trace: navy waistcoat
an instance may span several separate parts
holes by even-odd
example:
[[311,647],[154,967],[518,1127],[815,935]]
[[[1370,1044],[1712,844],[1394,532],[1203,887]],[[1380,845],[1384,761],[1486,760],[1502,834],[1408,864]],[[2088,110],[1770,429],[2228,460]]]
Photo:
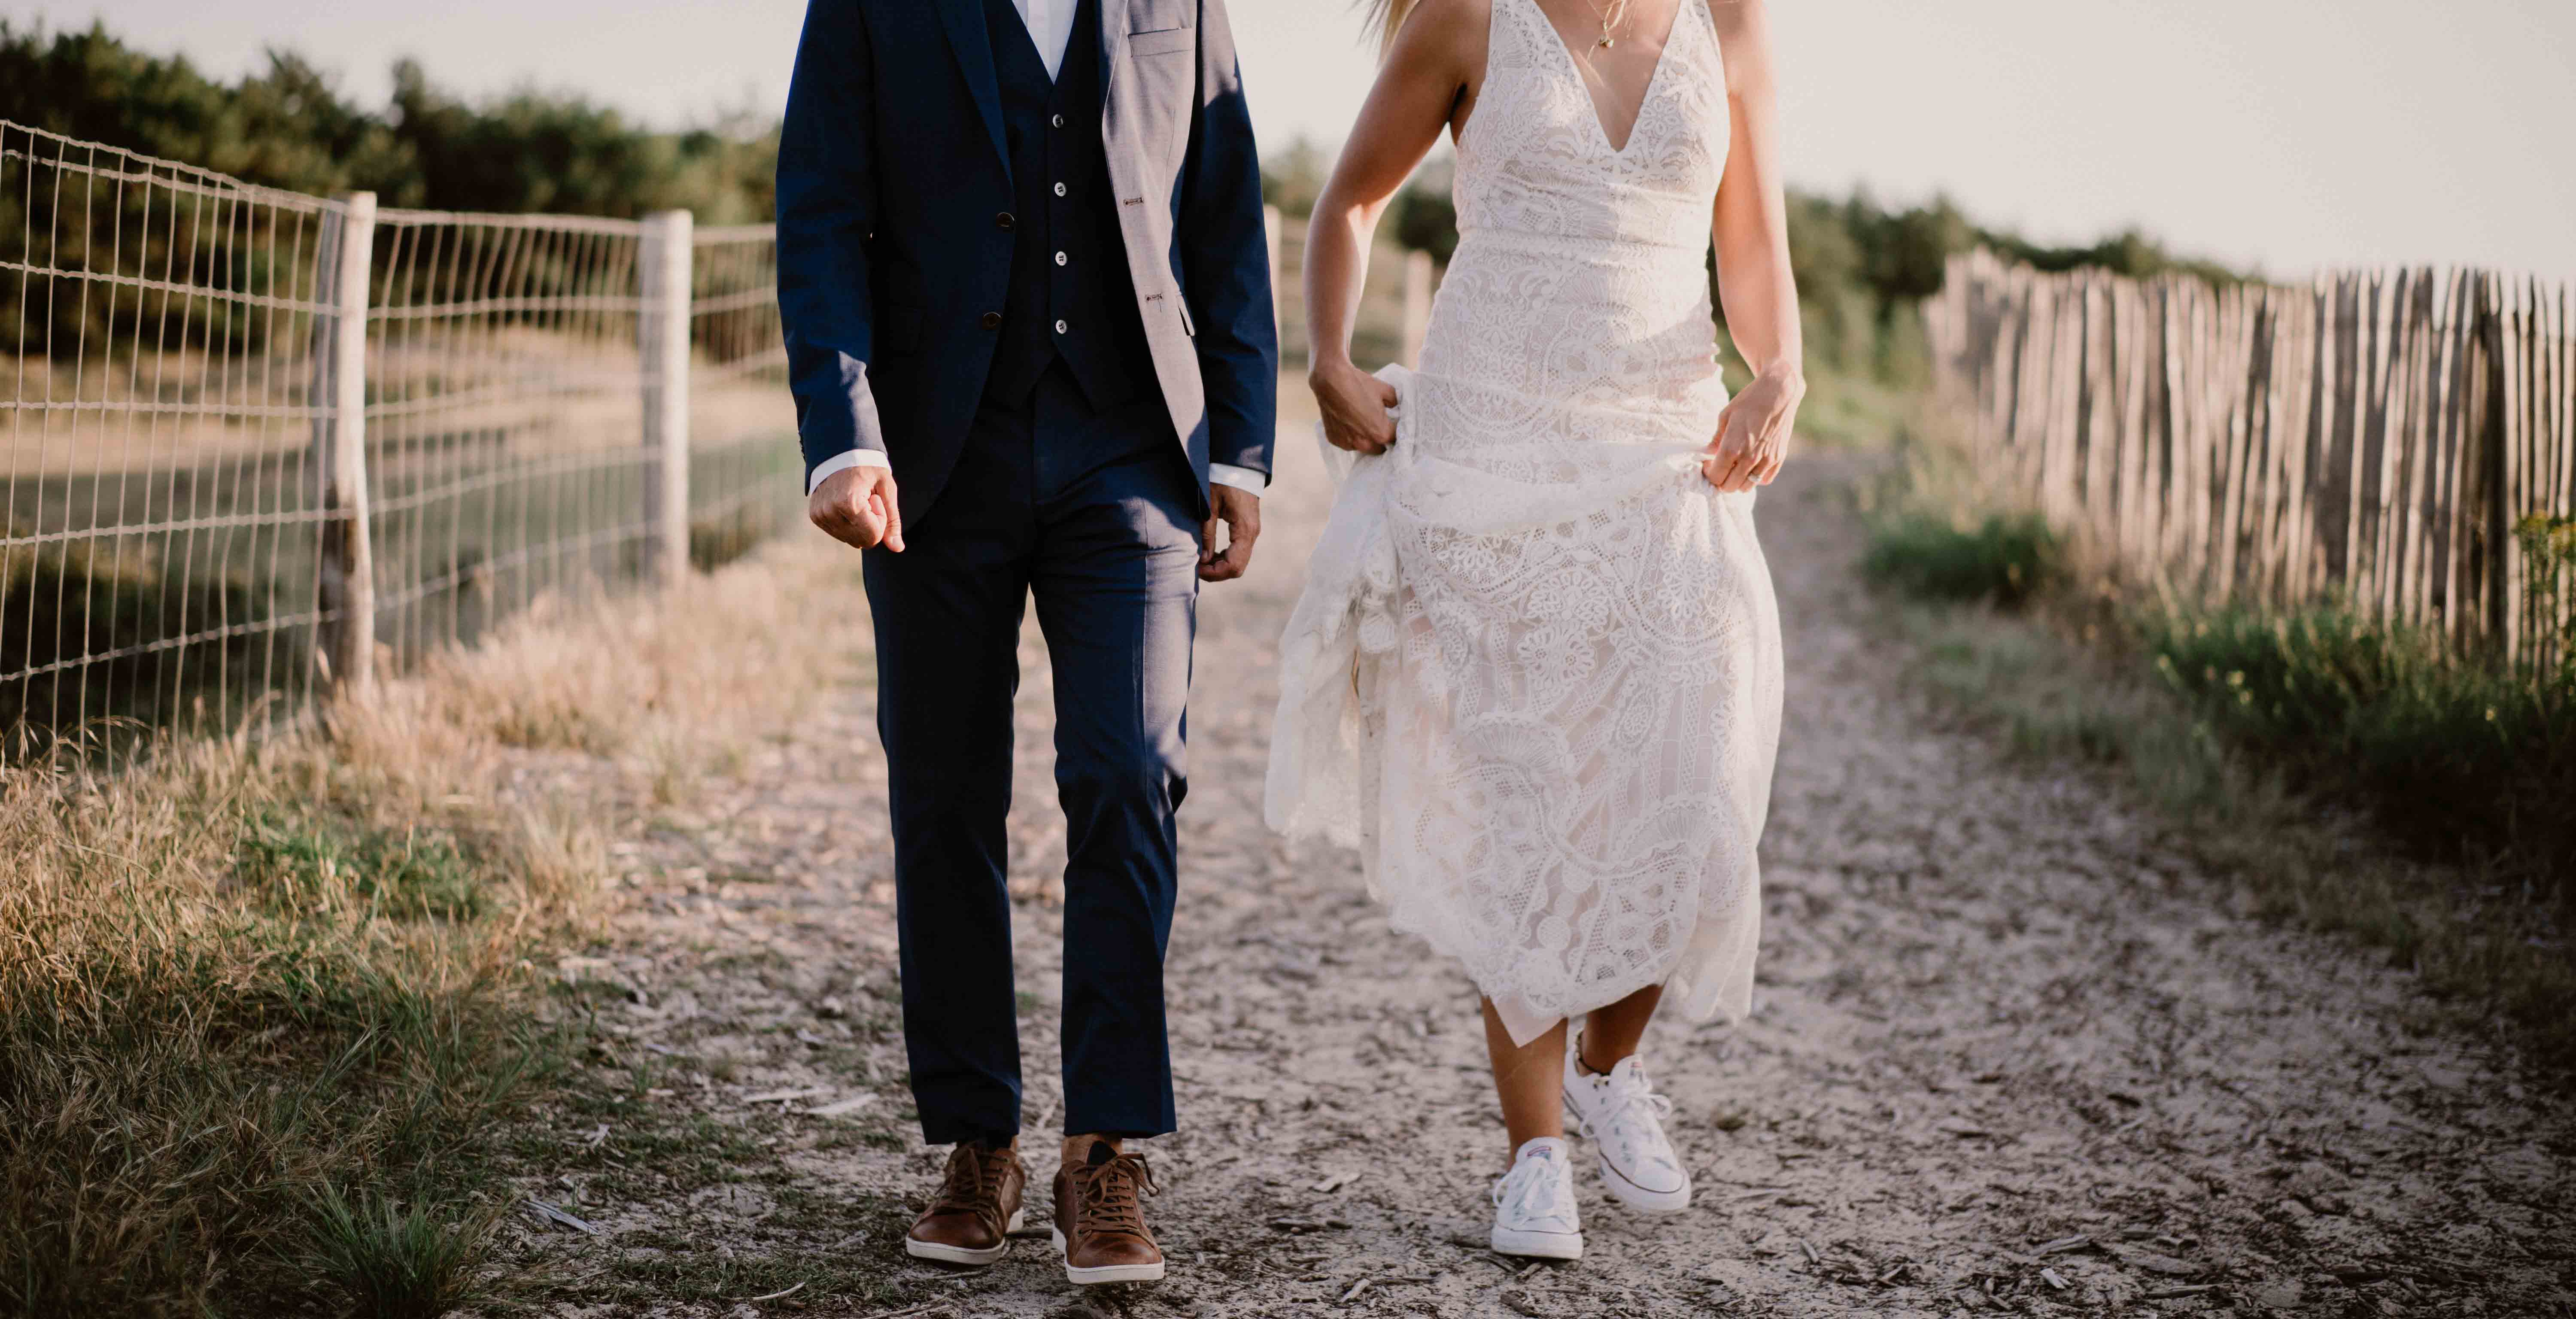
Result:
[[1025,23],[1010,0],[983,0],[1003,113],[1014,193],[1014,246],[1009,287],[985,396],[990,404],[1017,405],[1056,358],[1063,358],[1094,410],[1121,404],[1158,390],[1126,259],[1102,146],[1102,49],[1097,0],[1081,0],[1057,77],[1051,81]]

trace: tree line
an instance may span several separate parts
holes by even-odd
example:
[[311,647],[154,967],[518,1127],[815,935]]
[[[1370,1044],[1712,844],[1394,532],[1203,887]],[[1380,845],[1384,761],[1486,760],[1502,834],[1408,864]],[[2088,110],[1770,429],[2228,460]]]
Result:
[[[54,31],[0,21],[0,118],[214,170],[252,183],[311,194],[373,190],[383,205],[466,211],[566,213],[629,218],[668,208],[690,208],[702,225],[765,221],[774,214],[777,120],[745,112],[702,127],[662,132],[579,95],[525,90],[476,101],[441,88],[412,60],[395,65],[393,94],[383,105],[362,105],[339,90],[330,74],[291,52],[271,51],[264,68],[227,82],[206,75],[184,56],[143,52],[101,26]],[[1808,318],[1811,358],[1824,368],[1905,384],[1919,376],[1920,337],[1911,308],[1940,289],[1947,257],[1980,244],[2047,270],[2098,267],[2137,277],[2179,269],[2222,283],[2251,277],[2211,263],[2181,258],[2133,229],[2085,246],[2049,247],[1971,221],[1946,199],[1891,209],[1859,191],[1843,199],[1794,192],[1789,208],[1793,260]],[[1392,238],[1445,261],[1458,240],[1445,180],[1433,174],[1408,187],[1389,217]],[[1330,162],[1322,149],[1302,139],[1273,154],[1264,174],[1269,200],[1294,216],[1308,213]],[[0,197],[0,246],[19,234],[65,238],[40,189]],[[24,352],[80,328],[75,304],[55,301],[53,313],[29,321]],[[189,331],[194,342],[246,344],[258,329],[214,319]],[[250,269],[196,271],[196,278],[218,286],[259,276]],[[92,226],[114,223],[114,212],[90,208]],[[13,259],[43,266],[44,252],[9,253]]]
[[[1919,322],[1912,314],[1922,300],[1941,291],[1948,257],[1981,246],[2047,271],[2098,268],[2133,277],[2182,272],[2222,285],[2257,279],[2259,275],[2176,254],[2134,227],[2083,245],[2051,246],[1972,221],[1946,196],[1903,209],[1884,206],[1863,189],[1841,199],[1793,189],[1786,200],[1791,252],[1805,318],[1810,366],[1902,385],[1921,383],[1923,366]],[[1398,195],[1383,224],[1396,242],[1446,262],[1458,241],[1446,170],[1435,163]],[[1309,214],[1331,165],[1328,152],[1302,138],[1273,155],[1265,170],[1265,198],[1289,215]]]
[[450,210],[565,213],[629,218],[686,206],[706,225],[759,221],[772,214],[776,124],[744,114],[685,131],[656,131],[583,96],[524,90],[477,102],[441,88],[412,60],[396,63],[392,98],[380,106],[361,105],[340,91],[330,75],[292,52],[271,51],[265,68],[228,83],[209,77],[186,58],[140,51],[100,26],[54,32],[0,20],[0,119],[215,170],[247,182],[311,194],[373,190],[383,205]]

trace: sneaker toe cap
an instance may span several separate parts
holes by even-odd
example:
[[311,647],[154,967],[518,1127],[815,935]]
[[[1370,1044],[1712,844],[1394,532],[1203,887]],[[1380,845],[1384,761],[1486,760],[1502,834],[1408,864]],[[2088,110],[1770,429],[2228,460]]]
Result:
[[1690,1185],[1688,1175],[1673,1160],[1648,1158],[1624,1165],[1612,1165],[1615,1171],[1634,1186],[1654,1194],[1679,1193]]

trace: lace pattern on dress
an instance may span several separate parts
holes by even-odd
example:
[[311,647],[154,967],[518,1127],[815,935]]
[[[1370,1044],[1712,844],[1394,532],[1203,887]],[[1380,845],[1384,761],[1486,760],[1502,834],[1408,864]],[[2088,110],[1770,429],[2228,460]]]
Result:
[[1612,150],[1569,51],[1533,0],[1494,0],[1488,73],[1458,147],[1454,191],[1462,239],[1435,301],[1419,372],[1389,372],[1401,397],[1394,448],[1352,464],[1286,633],[1267,813],[1274,828],[1355,847],[1396,925],[1458,958],[1522,1043],[1564,1019],[1659,982],[1694,1017],[1745,1012],[1760,921],[1756,859],[1778,731],[1782,671],[1776,605],[1752,522],[1753,495],[1715,493],[1697,468],[1727,398],[1718,372],[1704,251],[1729,135],[1723,71],[1705,0],[1684,0],[1625,148]]

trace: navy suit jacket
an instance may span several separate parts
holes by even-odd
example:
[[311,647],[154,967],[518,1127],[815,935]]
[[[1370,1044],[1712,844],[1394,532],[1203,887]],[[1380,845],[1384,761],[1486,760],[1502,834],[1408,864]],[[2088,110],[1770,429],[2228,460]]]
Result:
[[[777,169],[779,302],[806,470],[856,448],[887,454],[907,522],[923,514],[945,486],[982,393],[997,337],[985,318],[1004,306],[1014,237],[997,219],[1014,205],[998,88],[981,0],[810,0],[791,85]],[[1268,473],[1275,428],[1277,352],[1258,160],[1223,0],[1099,0],[1104,94],[1101,133],[1127,261],[1159,389],[1204,498],[1210,461]]]

